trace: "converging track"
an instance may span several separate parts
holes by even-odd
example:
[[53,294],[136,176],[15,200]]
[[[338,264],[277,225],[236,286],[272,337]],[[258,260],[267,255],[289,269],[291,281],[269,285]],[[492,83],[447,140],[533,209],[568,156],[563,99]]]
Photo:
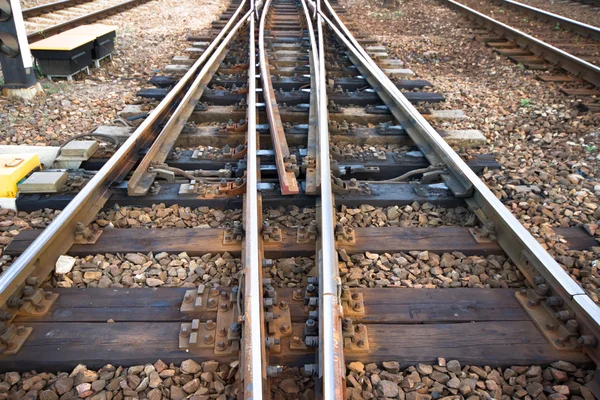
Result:
[[[445,357],[473,365],[547,365],[558,360],[585,366],[599,361],[600,308],[484,184],[476,174],[498,165],[486,154],[465,161],[447,142],[453,134],[436,131],[415,106],[444,101],[444,95],[428,90],[432,83],[416,79],[400,60],[389,59],[385,48],[373,40],[352,33],[336,0],[234,0],[207,36],[193,37],[186,56],[176,56],[166,73],[151,80],[158,88],[142,89],[137,96],[158,100],[151,112],[132,119],[144,121],[135,129],[109,133],[120,142],[110,157],[103,154],[84,162],[80,168],[96,172],[84,185],[68,193],[21,195],[16,203],[21,210],[52,208],[63,210],[46,229],[23,231],[5,249],[4,255],[19,256],[0,277],[0,316],[3,321],[1,366],[3,370],[68,369],[83,360],[90,369],[107,364],[142,365],[160,359],[167,363],[219,361],[229,366],[212,368],[218,378],[203,395],[221,399],[301,398],[277,387],[284,377],[301,373],[311,383],[316,399],[359,398],[363,384],[345,370],[348,362],[378,363],[393,359],[404,367]],[[98,217],[112,207],[145,206],[152,210],[158,203],[176,207],[180,221],[165,229],[124,229]],[[192,229],[190,208],[236,213],[242,217]],[[588,249],[596,242],[580,228],[557,229],[570,249]],[[585,65],[565,54],[563,68],[598,85],[598,67]],[[314,216],[307,224],[283,224],[273,207],[290,206],[294,217],[314,206]],[[142,393],[149,385],[111,377],[105,384]],[[57,260],[65,255],[81,258],[77,270],[56,273]],[[454,217],[454,223],[429,222],[421,210],[433,209]],[[350,218],[364,208],[378,217],[377,223]],[[380,397],[397,397],[399,392],[381,385]],[[438,395],[450,395],[453,389],[444,381]],[[151,224],[131,214],[126,218],[133,224]],[[295,261],[309,259],[311,267],[303,270]],[[588,389],[599,395],[597,380],[592,380]]]

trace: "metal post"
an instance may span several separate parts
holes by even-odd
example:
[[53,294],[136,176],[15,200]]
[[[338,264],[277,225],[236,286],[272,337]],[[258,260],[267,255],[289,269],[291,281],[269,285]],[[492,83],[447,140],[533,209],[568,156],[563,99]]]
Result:
[[37,82],[33,65],[33,60],[29,48],[20,4],[18,0],[0,0],[0,64],[4,79],[2,90],[3,96],[26,99],[30,99],[42,90],[41,85]]

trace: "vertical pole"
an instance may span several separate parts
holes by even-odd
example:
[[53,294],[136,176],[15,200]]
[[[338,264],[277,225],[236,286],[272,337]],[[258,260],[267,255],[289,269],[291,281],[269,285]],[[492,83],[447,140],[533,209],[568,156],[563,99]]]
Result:
[[0,0],[0,65],[4,79],[4,83],[2,92],[5,96],[18,98],[29,99],[42,90],[36,79],[35,72],[33,68],[33,59],[30,52],[20,4],[18,0]]

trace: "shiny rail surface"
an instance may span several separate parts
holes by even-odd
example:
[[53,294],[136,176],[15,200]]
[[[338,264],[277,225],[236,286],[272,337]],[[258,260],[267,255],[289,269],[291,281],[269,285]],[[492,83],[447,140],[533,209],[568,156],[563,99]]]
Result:
[[555,65],[577,76],[600,88],[600,67],[594,65],[573,55],[547,43],[521,31],[470,8],[454,0],[442,0],[443,3],[465,14],[468,18],[513,42]]
[[578,21],[544,10],[525,4],[512,0],[495,0],[498,4],[506,6],[515,10],[521,12],[534,16],[543,21],[549,21],[555,24],[559,23],[561,28],[567,29],[577,33],[583,36],[592,38],[600,41],[600,28]]

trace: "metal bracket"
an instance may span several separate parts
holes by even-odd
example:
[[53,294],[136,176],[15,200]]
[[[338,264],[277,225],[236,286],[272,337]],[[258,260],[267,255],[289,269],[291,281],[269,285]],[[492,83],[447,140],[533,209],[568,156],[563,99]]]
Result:
[[82,222],[78,222],[76,226],[76,230],[75,235],[74,244],[95,244],[102,234],[104,232],[100,229],[96,228],[93,229],[84,225]]
[[237,310],[234,296],[222,291],[219,298],[219,304],[217,314],[217,320],[215,346],[214,351],[215,355],[234,355],[239,353],[240,349],[241,326],[237,321]]
[[493,222],[489,222],[480,228],[477,227],[469,228],[469,231],[477,243],[491,243],[496,241],[497,239],[495,232],[495,228]]
[[316,238],[318,233],[317,230],[317,223],[314,219],[308,226],[309,227],[301,226],[297,229],[296,242],[299,243],[307,243],[312,244],[316,243]]
[[365,316],[365,310],[363,294],[359,292],[350,293],[351,292],[348,286],[344,285],[341,292],[341,303],[343,311],[344,316],[349,317]]
[[231,294],[224,291],[221,291],[216,298],[218,301],[216,322],[211,320],[201,323],[199,319],[195,319],[190,323],[185,323],[181,324],[179,335],[179,348],[183,350],[190,351],[197,349],[214,349],[214,355],[234,355],[238,353],[240,349],[240,343],[241,327],[237,320],[237,309],[235,306],[235,292]]
[[23,290],[23,298],[24,302],[19,309],[19,313],[22,315],[32,316],[37,317],[46,315],[54,303],[58,298],[60,294],[42,290],[41,288],[35,289],[30,286],[26,286]]
[[353,178],[348,181],[343,181],[343,180],[332,175],[332,191],[336,194],[344,194],[359,193],[371,195],[371,190],[369,185],[367,182],[363,182],[359,183],[356,179]]
[[[516,298],[553,347],[558,350],[565,350],[570,351],[578,349],[582,346],[578,341],[578,324],[574,318],[574,314],[570,311],[566,311],[555,313],[547,303],[546,291],[547,289],[545,284],[541,284],[535,289],[523,289],[515,293]],[[563,318],[568,319],[566,325],[556,316],[561,316],[561,312]]]
[[179,334],[179,349],[186,350],[191,350],[192,348],[205,349],[210,349],[215,346],[216,324],[212,319],[202,323],[197,319],[193,319],[191,323],[182,323]]
[[214,288],[207,290],[204,284],[200,284],[196,290],[187,290],[184,296],[180,309],[181,313],[188,313],[202,311],[217,311],[218,303],[218,299],[220,294],[218,290]]
[[241,243],[244,237],[244,233],[240,222],[235,220],[233,228],[225,228],[223,236],[223,243],[224,245]]
[[264,221],[262,233],[264,243],[282,243],[282,233],[280,228],[271,226],[268,222]]
[[344,342],[344,352],[368,352],[369,350],[368,330],[366,325],[362,324],[354,325],[353,321],[349,318],[344,318],[342,321],[342,335]]
[[279,343],[270,348],[270,351],[277,353],[281,352],[281,338],[292,336],[292,328],[291,315],[289,307],[285,301],[281,301],[278,303],[270,307],[268,313],[271,313],[273,318],[268,323],[268,332],[269,336],[275,339],[279,339]]
[[344,245],[351,245],[356,243],[355,230],[351,227],[345,226],[338,222],[336,225],[334,235],[335,233],[335,239],[337,244]]
[[31,334],[34,329],[30,327],[10,325],[8,326],[2,326],[3,332],[0,336],[0,354],[5,356],[16,355],[20,349]]
[[227,181],[223,180],[222,182],[213,184],[204,184],[195,180],[180,186],[179,194],[195,194],[203,198],[216,198],[231,197],[243,194],[246,192],[246,179],[238,178],[234,181]]

